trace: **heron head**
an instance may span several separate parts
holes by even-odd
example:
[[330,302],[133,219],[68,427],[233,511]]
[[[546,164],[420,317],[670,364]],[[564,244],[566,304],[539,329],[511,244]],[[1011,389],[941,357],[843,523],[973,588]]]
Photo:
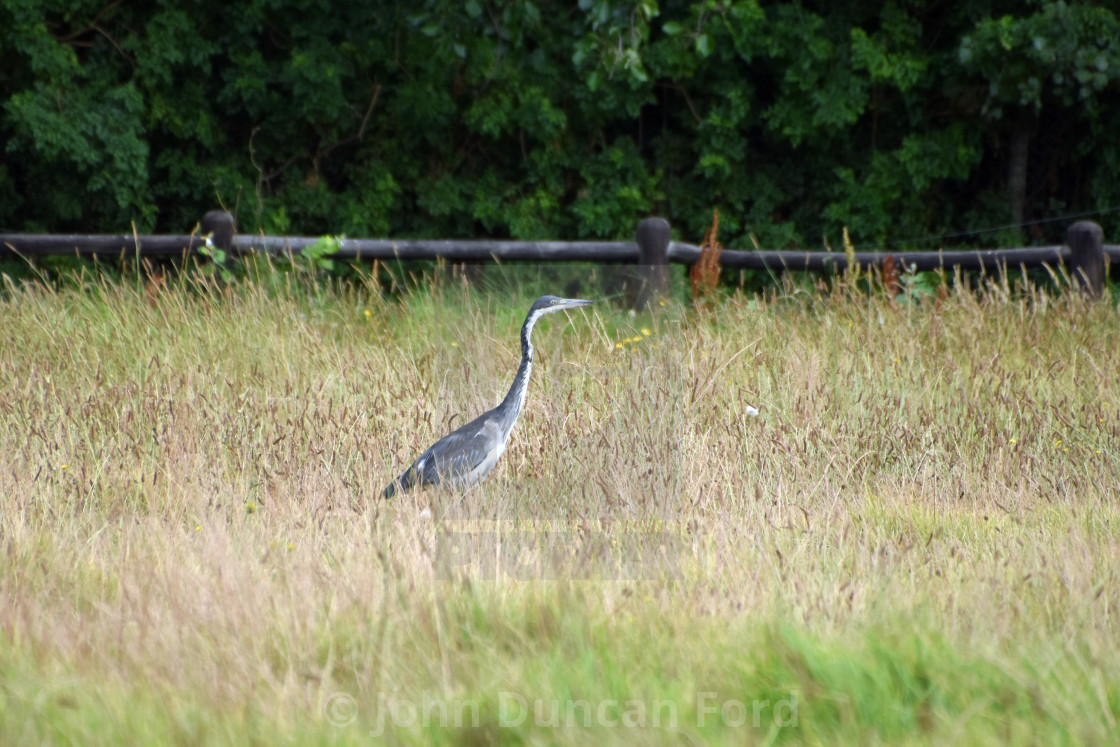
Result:
[[538,299],[533,305],[530,310],[530,314],[537,312],[541,314],[551,313],[567,309],[574,308],[591,304],[593,300],[577,299],[568,299],[550,295],[546,295]]

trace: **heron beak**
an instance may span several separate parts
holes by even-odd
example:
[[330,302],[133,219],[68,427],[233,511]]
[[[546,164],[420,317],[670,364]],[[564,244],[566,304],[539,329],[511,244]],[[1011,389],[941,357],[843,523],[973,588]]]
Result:
[[553,308],[560,309],[577,308],[575,307],[585,306],[594,303],[594,300],[576,299],[561,299],[555,303]]

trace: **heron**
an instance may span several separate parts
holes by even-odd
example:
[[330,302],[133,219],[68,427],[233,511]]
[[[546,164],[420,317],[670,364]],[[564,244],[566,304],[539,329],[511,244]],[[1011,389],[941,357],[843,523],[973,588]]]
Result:
[[457,488],[471,488],[477,486],[494,467],[506,448],[513,429],[524,406],[533,363],[532,331],[538,320],[545,315],[590,304],[592,300],[562,298],[545,294],[531,305],[521,330],[521,360],[510,389],[500,404],[445,436],[422,453],[411,466],[385,488],[383,495],[387,500],[398,493],[418,487],[449,484]]

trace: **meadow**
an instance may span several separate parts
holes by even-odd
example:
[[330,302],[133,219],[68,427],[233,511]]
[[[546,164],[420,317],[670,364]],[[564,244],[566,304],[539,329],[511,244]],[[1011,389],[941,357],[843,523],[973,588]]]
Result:
[[161,288],[89,279],[60,288],[7,281],[0,300],[0,738],[3,744],[772,744],[1106,743],[1120,731],[1120,326],[1116,306],[997,281],[904,304],[840,283],[833,291],[724,295],[700,310],[674,299],[635,317],[611,299],[541,321],[527,407],[504,457],[486,483],[465,495],[432,490],[381,500],[383,487],[432,441],[500,400],[514,375],[523,313],[541,288],[525,282],[486,291],[459,279],[389,296],[375,283],[344,285],[298,280],[287,284],[244,281],[206,288],[175,278]]

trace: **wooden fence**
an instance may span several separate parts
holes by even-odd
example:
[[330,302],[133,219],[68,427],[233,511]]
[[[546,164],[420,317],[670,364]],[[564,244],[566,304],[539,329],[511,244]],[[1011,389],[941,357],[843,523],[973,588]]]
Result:
[[[516,261],[625,263],[636,265],[643,285],[636,300],[640,306],[650,294],[663,291],[667,284],[669,263],[693,265],[701,258],[701,247],[671,240],[669,223],[661,218],[646,218],[639,223],[635,242],[582,241],[576,242],[536,241],[339,239],[332,260],[424,260],[445,259],[452,262]],[[210,211],[200,221],[200,231],[190,235],[72,235],[0,234],[0,254],[11,253],[27,258],[49,255],[158,258],[182,258],[196,253],[207,241],[231,254],[297,254],[319,238],[237,235],[233,217],[224,211]],[[1120,261],[1120,245],[1104,245],[1101,226],[1089,221],[1079,221],[1068,228],[1066,245],[1025,248],[955,251],[855,252],[854,261],[861,267],[881,266],[889,255],[912,271],[959,268],[986,271],[1007,267],[1063,266],[1084,292],[1097,299],[1104,292],[1105,260]],[[841,252],[801,251],[741,251],[724,249],[719,256],[720,266],[773,271],[843,271],[849,258]]]

